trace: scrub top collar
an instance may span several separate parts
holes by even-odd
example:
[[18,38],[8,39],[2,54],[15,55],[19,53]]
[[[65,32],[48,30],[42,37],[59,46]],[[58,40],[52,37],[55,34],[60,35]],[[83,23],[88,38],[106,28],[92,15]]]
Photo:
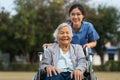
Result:
[[[77,33],[79,33],[83,31],[84,27],[83,28],[84,24],[83,25],[84,21],[83,21],[81,26],[78,32]],[[73,27],[72,30],[75,34],[76,32],[74,31]],[[72,27],[72,24],[71,22],[70,25]]]

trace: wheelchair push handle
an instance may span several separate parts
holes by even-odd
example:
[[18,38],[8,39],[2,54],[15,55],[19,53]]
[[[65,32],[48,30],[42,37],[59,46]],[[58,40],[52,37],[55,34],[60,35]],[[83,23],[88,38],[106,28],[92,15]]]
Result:
[[89,51],[87,47],[86,47],[84,48],[83,48],[85,55],[85,56],[89,56]]
[[[42,61],[42,59],[44,52],[39,52],[38,51],[39,60]],[[43,50],[45,51],[47,47],[43,47]]]
[[47,47],[43,47],[43,52],[38,52],[38,56],[41,55],[43,55],[45,50],[46,50]]
[[38,52],[39,60],[42,61],[43,52]]
[[38,55],[42,55],[44,53],[42,52],[38,52]]

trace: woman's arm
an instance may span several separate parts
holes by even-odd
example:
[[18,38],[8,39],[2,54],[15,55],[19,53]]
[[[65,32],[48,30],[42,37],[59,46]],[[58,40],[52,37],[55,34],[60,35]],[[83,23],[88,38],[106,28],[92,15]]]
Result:
[[46,71],[48,76],[52,76],[52,74],[53,72],[55,76],[56,75],[60,73],[60,72],[56,67],[52,65],[53,61],[53,59],[52,55],[53,55],[51,50],[48,49],[50,48],[47,48],[44,53],[42,61],[41,69],[45,70]]
[[71,73],[71,77],[72,79],[74,75],[75,80],[82,80],[84,76],[83,75],[86,69],[86,63],[87,63],[83,50],[82,46],[78,45],[76,45],[74,49],[75,49],[75,52],[77,59],[76,61],[77,65],[75,68],[76,69],[72,72]]
[[89,49],[93,48],[97,45],[97,41],[93,41],[88,43],[84,45],[83,44],[83,48],[87,47]]
[[76,52],[77,56],[76,54],[77,60],[77,65],[75,69],[78,69],[84,73],[86,69],[86,65],[87,63],[86,59],[82,46],[78,45],[76,47]]

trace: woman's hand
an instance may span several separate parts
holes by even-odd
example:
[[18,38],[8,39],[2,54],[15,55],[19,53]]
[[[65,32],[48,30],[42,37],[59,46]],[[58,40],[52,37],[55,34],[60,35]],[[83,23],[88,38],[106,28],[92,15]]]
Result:
[[71,77],[72,79],[74,75],[74,79],[77,80],[82,80],[83,78],[83,72],[78,69],[76,69],[72,72],[71,73]]
[[56,75],[60,73],[60,71],[54,66],[47,66],[46,69],[48,77],[51,77],[52,75],[53,72],[55,76]]

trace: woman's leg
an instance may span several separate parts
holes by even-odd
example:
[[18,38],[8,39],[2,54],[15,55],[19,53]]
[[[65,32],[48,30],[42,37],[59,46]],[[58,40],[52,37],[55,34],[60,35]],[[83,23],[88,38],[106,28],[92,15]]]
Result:
[[46,74],[45,80],[74,80],[74,78],[70,79],[72,78],[70,76],[71,72],[62,72],[62,73],[55,75],[53,73],[52,77],[48,77]]
[[60,74],[62,73],[55,75],[53,73],[51,77],[48,77],[46,74],[45,80],[64,80],[64,77]]
[[72,73],[70,72],[63,72],[62,74],[64,78],[64,80],[74,80],[74,78],[71,78],[70,74]]

